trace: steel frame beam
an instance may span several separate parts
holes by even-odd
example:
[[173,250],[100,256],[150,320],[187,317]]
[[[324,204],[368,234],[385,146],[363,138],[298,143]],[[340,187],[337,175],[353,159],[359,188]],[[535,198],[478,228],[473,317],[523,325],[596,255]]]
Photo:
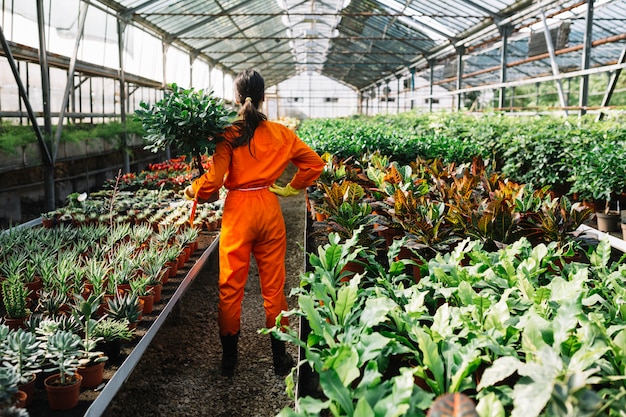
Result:
[[[620,75],[623,69],[619,68],[612,72],[607,87],[606,91],[601,103],[601,107],[605,107],[609,105],[611,98],[617,84]],[[623,65],[626,61],[626,44],[621,53],[617,64],[621,64]],[[597,116],[596,120],[599,121],[604,117],[604,113],[600,111]]]
[[[542,9],[541,14],[545,39],[550,58],[553,75],[558,76],[560,72],[556,61],[556,57],[554,47],[552,43],[552,39],[545,14]],[[569,115],[568,114],[567,107],[568,103],[564,93],[563,87],[561,82],[561,78],[557,78],[556,80],[557,89],[560,101],[561,107],[563,107],[565,116]]]
[[[585,30],[583,44],[581,68],[583,70],[588,69],[590,65],[592,41],[593,16],[594,10],[594,0],[587,0],[587,10],[585,24]],[[586,113],[585,109],[588,103],[589,77],[590,76],[586,75],[581,77],[580,83],[579,102],[580,109],[578,113],[582,116]]]
[[[33,110],[27,91],[21,79],[19,71],[9,45],[4,35],[4,32],[2,26],[0,26],[0,41],[6,57],[15,79],[21,99],[20,103],[23,102],[27,112],[28,117],[33,127],[34,132],[37,138],[38,144],[44,160],[44,165],[53,165],[53,161],[43,137],[40,126],[37,121],[37,116]],[[4,116],[7,112],[0,112]],[[21,111],[19,114],[23,115]]]
[[59,119],[57,124],[57,128],[55,132],[53,151],[53,160],[56,160],[65,117],[66,110],[68,105],[70,93],[74,84],[74,76],[76,65],[77,57],[81,39],[83,35],[87,12],[90,4],[81,1],[79,7],[78,28],[72,56],[70,58],[70,65],[67,76],[67,80],[59,114]]

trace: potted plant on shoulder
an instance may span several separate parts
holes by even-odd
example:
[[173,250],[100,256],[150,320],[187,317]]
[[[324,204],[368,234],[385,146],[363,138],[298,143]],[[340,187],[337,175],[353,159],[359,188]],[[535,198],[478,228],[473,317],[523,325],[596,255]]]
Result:
[[81,354],[80,347],[81,343],[81,339],[78,335],[66,330],[58,330],[46,340],[46,358],[51,366],[46,370],[54,373],[45,379],[44,384],[48,399],[50,409],[55,410],[66,410],[74,408],[78,403],[81,383],[82,379],[81,375],[76,372],[80,365],[79,358]]
[[[135,111],[136,119],[140,121],[145,132],[144,138],[147,142],[145,149],[155,152],[171,147],[183,153],[194,160],[200,176],[205,172],[202,164],[202,155],[206,153],[210,155],[215,151],[216,143],[225,128],[231,125],[236,114],[234,110],[226,108],[224,101],[217,98],[211,92],[207,93],[203,90],[184,89],[173,82],[170,91],[166,93],[162,99],[153,105],[144,102],[140,102],[140,108]],[[218,199],[218,192],[209,201]]]

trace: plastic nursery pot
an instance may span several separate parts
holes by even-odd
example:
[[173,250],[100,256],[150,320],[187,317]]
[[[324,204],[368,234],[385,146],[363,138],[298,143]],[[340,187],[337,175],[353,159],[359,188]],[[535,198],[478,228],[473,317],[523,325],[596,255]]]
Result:
[[606,213],[602,212],[596,212],[597,226],[598,230],[602,232],[616,232],[620,230],[620,213],[616,211],[610,211]]

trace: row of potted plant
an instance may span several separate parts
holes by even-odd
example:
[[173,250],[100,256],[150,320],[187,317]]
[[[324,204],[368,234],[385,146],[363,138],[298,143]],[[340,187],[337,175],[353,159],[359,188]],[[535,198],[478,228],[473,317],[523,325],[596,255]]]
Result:
[[[151,314],[153,304],[160,296],[162,287],[187,261],[197,246],[199,229],[190,227],[164,226],[156,231],[148,224],[115,223],[82,225],[61,224],[54,228],[15,228],[0,235],[0,280],[2,284],[2,304],[5,315],[3,321],[15,333],[27,329],[37,335],[42,322],[46,327],[58,322],[58,329],[72,333],[52,338],[55,333],[48,331],[41,340],[58,340],[57,349],[67,348],[69,376],[76,372],[74,365],[99,364],[101,374],[106,357],[96,345],[102,341],[130,334],[144,314]],[[98,383],[83,384],[82,388],[94,388]],[[39,363],[39,371],[45,370],[47,365]],[[120,322],[128,333],[120,331]],[[52,399],[51,408],[57,407]],[[50,347],[42,342],[42,347]],[[75,342],[77,336],[80,343]]]
[[487,248],[496,248],[525,236],[535,244],[554,242],[562,245],[575,239],[574,233],[580,225],[591,219],[593,213],[590,208],[571,202],[566,196],[552,197],[547,187],[537,190],[527,185],[519,184],[492,170],[479,159],[474,159],[471,164],[445,164],[439,159],[428,161],[419,159],[408,165],[401,165],[375,152],[364,157],[363,161],[343,160],[326,155],[327,165],[315,186],[309,188],[308,199],[312,211],[326,218],[325,223],[330,230],[347,239],[362,225],[365,229],[360,238],[363,245],[375,247],[383,241],[389,245],[394,237],[408,237],[407,246],[418,251],[427,258],[448,250],[452,246],[468,236],[481,241]]
[[[421,264],[401,256],[405,238],[394,241],[383,260],[370,247],[361,245],[358,230],[349,240],[331,232],[327,242],[309,255],[310,270],[302,276],[302,285],[292,292],[298,295],[298,306],[284,314],[299,319],[311,330],[302,337],[293,328],[265,330],[302,348],[304,354],[302,366],[309,366],[317,379],[299,381],[290,387],[299,389],[294,409],[286,408],[278,416],[332,416],[397,415],[425,416],[436,397],[449,392],[463,392],[475,400],[478,415],[537,417],[541,416],[604,415],[618,417],[626,407],[626,340],[625,265],[610,262],[610,245],[605,240],[587,254],[591,263],[565,262],[569,247],[560,247],[555,243],[533,245],[524,237],[495,251],[486,249],[480,242],[468,238],[458,243],[451,252],[439,254]],[[356,274],[345,267],[359,258],[363,268]],[[417,266],[421,268],[421,279],[416,283],[410,268]]]
[[[163,162],[149,164],[147,169],[137,173],[127,173],[122,175],[117,186],[121,190],[125,191],[146,190],[158,190],[163,189],[177,192],[186,187],[189,183],[191,179],[197,175],[197,172],[187,160],[187,157],[183,155]],[[103,189],[112,189],[116,187],[116,179],[105,181]],[[204,170],[208,169],[209,163],[209,157],[205,154],[201,156],[202,163]]]
[[[96,388],[103,380],[105,362],[110,358],[104,352],[117,352],[109,346],[132,340],[135,332],[129,327],[127,319],[117,319],[112,316],[98,318],[96,313],[100,302],[98,297],[93,295],[85,299],[78,294],[64,314],[50,315],[39,314],[30,316],[23,328],[11,328],[5,324],[0,324],[0,356],[3,362],[3,367],[0,373],[0,409],[4,410],[12,406],[21,407],[28,407],[34,398],[36,378],[40,375],[47,394],[50,408],[59,410],[70,409],[77,405],[80,388]],[[62,392],[69,389],[69,396],[67,402]]]
[[597,123],[592,117],[566,118],[555,116],[514,117],[497,114],[470,115],[455,113],[421,114],[407,113],[406,114],[340,119],[311,119],[303,121],[297,133],[319,153],[328,152],[340,158],[358,158],[363,154],[378,151],[385,156],[392,156],[399,164],[407,164],[418,158],[427,159],[438,158],[447,163],[469,163],[475,157],[481,157],[492,164],[494,170],[501,172],[514,181],[538,188],[549,185],[553,190],[579,201],[611,201],[613,210],[626,189],[626,132],[621,115]]
[[626,305],[623,298],[623,263],[615,263],[607,241],[595,247],[576,235],[577,228],[592,217],[592,210],[563,196],[551,196],[549,186],[537,190],[510,180],[476,157],[466,165],[418,159],[403,165],[378,152],[345,159],[324,155],[327,164],[316,185],[308,189],[307,198],[311,215],[320,214],[310,231],[309,271],[303,276],[300,288],[293,290],[298,296],[298,308],[284,314],[300,317],[305,331],[301,336],[292,329],[270,329],[275,336],[299,345],[306,358],[301,366],[311,367],[315,380],[299,379],[295,409],[284,409],[280,416],[355,415],[425,415],[436,396],[449,392],[463,392],[475,400],[479,415],[512,416],[562,416],[585,412],[617,416],[626,404],[623,346]]
[[[117,189],[96,191],[88,195],[75,193],[68,195],[68,204],[53,211],[41,214],[44,227],[52,227],[62,224],[82,225],[87,224],[148,224],[155,230],[172,225],[183,227],[191,222],[192,203],[184,200],[179,192],[165,189],[139,189],[135,191],[121,191]],[[202,203],[197,206],[193,220],[193,227],[208,230],[216,230],[220,225],[223,200],[219,200],[211,203]]]

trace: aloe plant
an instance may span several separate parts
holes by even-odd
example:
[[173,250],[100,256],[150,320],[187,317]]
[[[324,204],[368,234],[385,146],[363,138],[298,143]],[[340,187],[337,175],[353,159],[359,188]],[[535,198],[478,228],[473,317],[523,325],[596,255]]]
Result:
[[139,318],[141,317],[142,311],[139,301],[138,296],[128,292],[123,293],[117,293],[115,297],[107,301],[107,310],[110,317],[120,320],[126,319],[132,324],[138,322]]

